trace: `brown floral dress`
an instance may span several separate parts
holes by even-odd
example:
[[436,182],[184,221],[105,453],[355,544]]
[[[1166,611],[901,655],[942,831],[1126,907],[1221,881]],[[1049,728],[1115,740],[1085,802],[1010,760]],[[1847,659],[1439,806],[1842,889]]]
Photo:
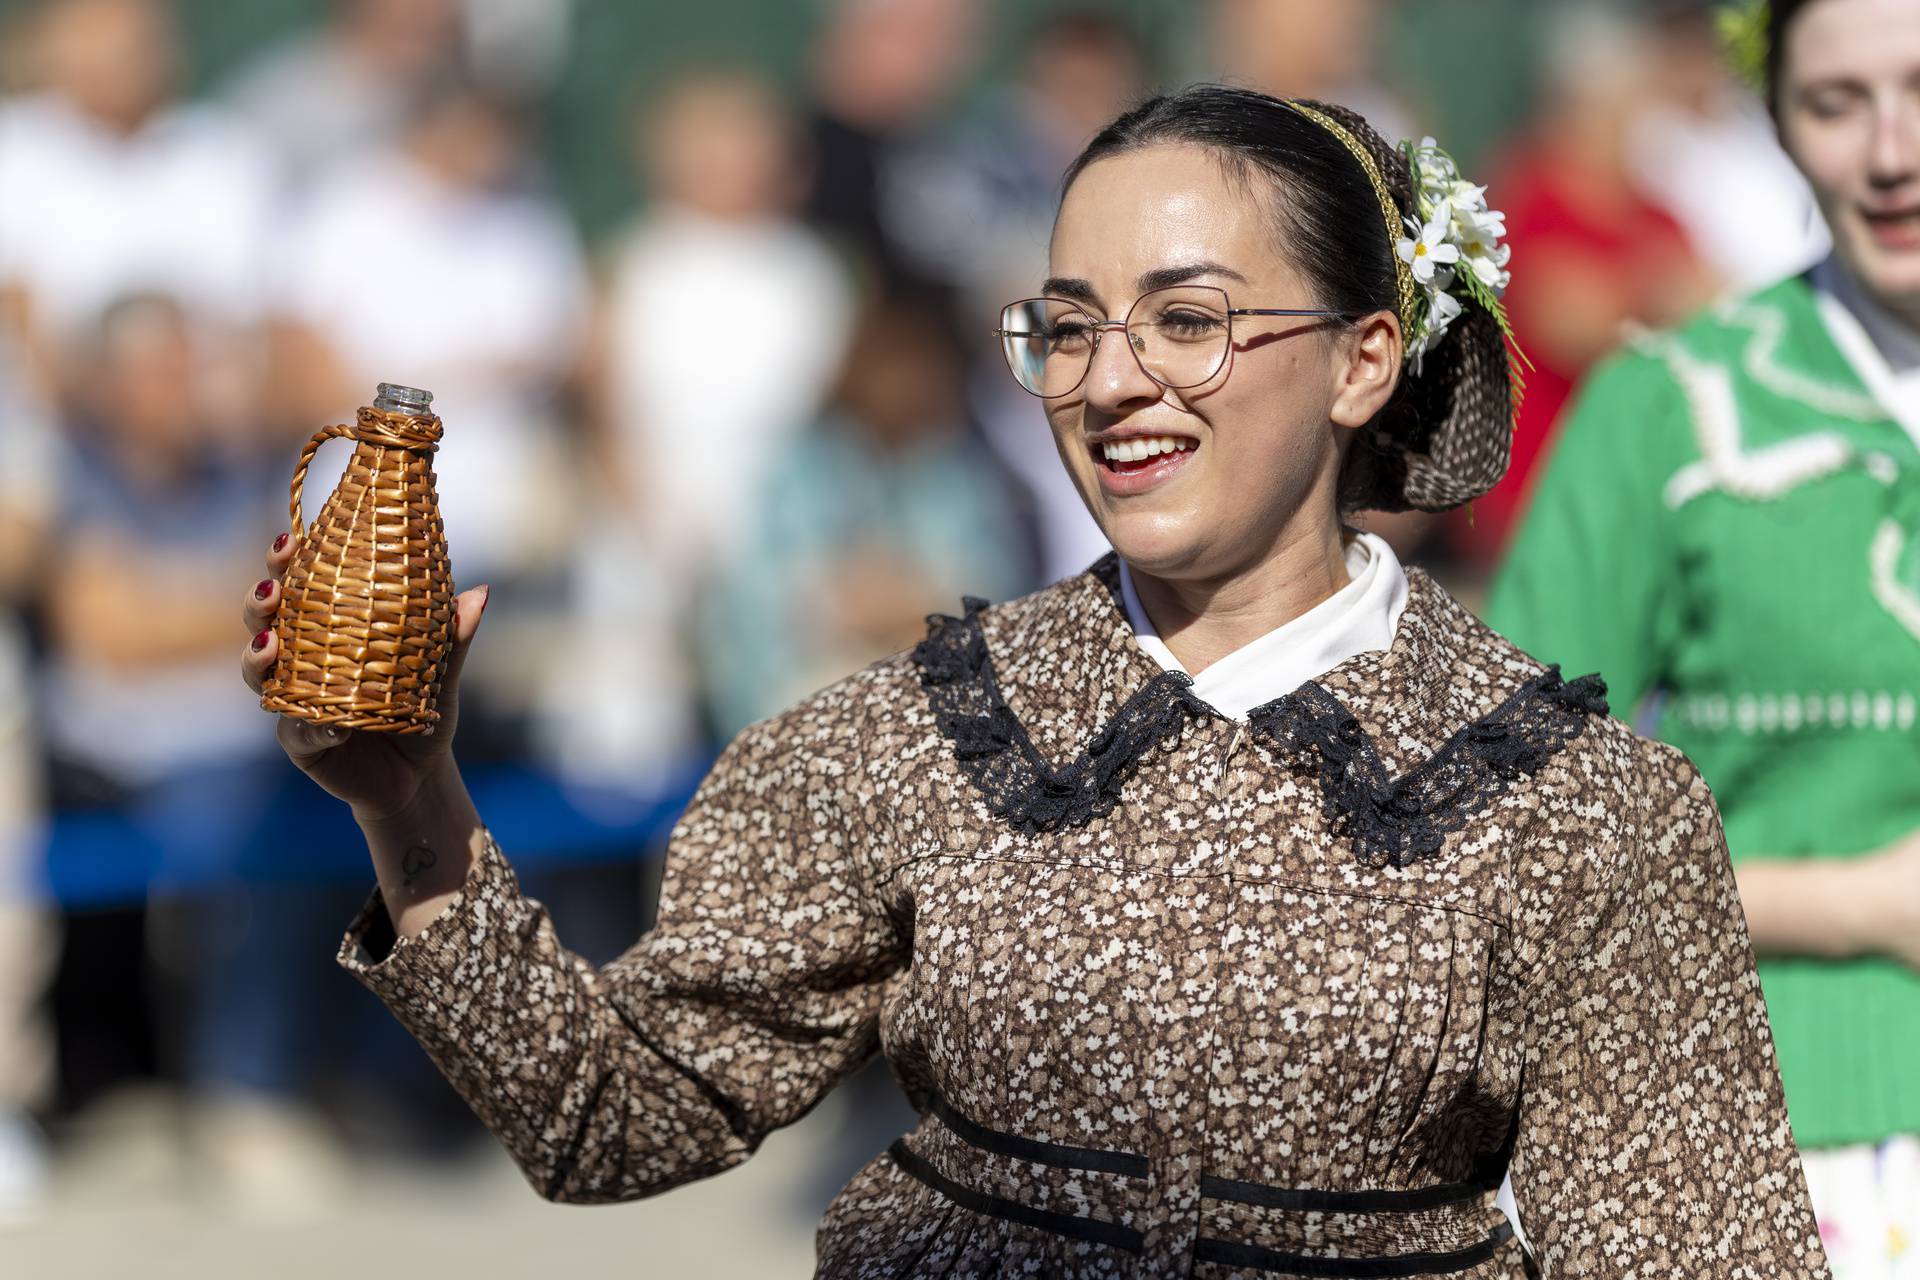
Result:
[[[1214,712],[1147,657],[1125,621],[1112,561],[1016,602],[935,621],[925,642],[745,731],[725,750],[672,836],[658,927],[600,970],[565,949],[490,837],[459,896],[416,938],[397,941],[377,892],[344,939],[339,961],[388,1003],[547,1198],[579,1203],[644,1197],[733,1166],[879,1050],[924,1118],[845,1187],[819,1227],[818,1273],[827,1277],[1136,1276],[1547,1277],[1808,1279],[1827,1276],[1784,1108],[1767,1020],[1715,806],[1688,760],[1608,717],[1597,678],[1566,682],[1490,632],[1418,569],[1391,648],[1358,654],[1238,723]],[[1525,1256],[1493,1197],[1507,1171],[1537,1259]]]

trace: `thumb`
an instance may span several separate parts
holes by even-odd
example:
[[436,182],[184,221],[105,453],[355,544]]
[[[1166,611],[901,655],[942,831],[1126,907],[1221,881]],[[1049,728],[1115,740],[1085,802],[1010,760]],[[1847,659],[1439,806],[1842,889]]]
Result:
[[454,624],[454,637],[443,682],[443,691],[456,682],[488,601],[490,586],[484,585],[461,593],[457,596]]

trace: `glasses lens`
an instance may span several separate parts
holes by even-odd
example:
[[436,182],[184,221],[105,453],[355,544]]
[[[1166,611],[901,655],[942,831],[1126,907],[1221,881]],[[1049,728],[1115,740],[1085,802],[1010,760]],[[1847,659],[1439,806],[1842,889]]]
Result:
[[1096,331],[1093,320],[1075,305],[1055,299],[1035,298],[1012,303],[1003,310],[1001,326],[1003,349],[1009,368],[1024,389],[1040,397],[1059,397],[1073,390],[1085,377]]
[[1206,286],[1179,286],[1141,294],[1128,317],[1128,337],[1144,369],[1157,380],[1174,389],[1194,386],[1210,380],[1224,364],[1229,342],[1228,300],[1224,291]]

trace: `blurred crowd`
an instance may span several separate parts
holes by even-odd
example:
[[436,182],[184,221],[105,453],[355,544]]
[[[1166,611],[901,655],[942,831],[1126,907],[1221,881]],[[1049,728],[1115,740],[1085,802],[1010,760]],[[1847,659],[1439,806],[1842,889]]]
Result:
[[[239,597],[279,531],[293,458],[318,426],[348,420],[382,380],[430,389],[447,432],[434,464],[457,584],[491,583],[501,604],[465,670],[460,756],[644,795],[749,722],[920,636],[925,615],[970,594],[1003,599],[1085,566],[1105,548],[1057,461],[1037,404],[1007,376],[990,335],[1002,304],[1036,291],[1062,168],[1100,125],[1154,86],[1215,77],[1358,106],[1391,137],[1440,131],[1446,86],[1382,71],[1395,5],[1364,0],[1213,0],[1196,12],[1193,47],[1170,50],[1137,21],[1151,6],[994,6],[979,0],[844,0],[823,6],[798,84],[750,64],[703,60],[647,84],[620,125],[643,197],[625,224],[587,240],[547,170],[551,97],[575,37],[568,5],[340,0],[192,98],[178,13],[162,0],[37,0],[0,11],[0,834],[0,1213],[32,1203],[61,1123],[131,1081],[159,1080],[194,1103],[206,1175],[234,1200],[313,1197],[338,1176],[344,1116],[411,1116],[423,1145],[471,1134],[457,1102],[331,957],[369,882],[268,882],[247,876],[242,852],[270,839],[289,766],[237,675]],[[1538,49],[1506,74],[1537,82],[1536,107],[1478,162],[1520,260],[1508,305],[1533,369],[1510,477],[1469,519],[1363,518],[1469,595],[1495,564],[1570,386],[1634,324],[1658,326],[1815,259],[1822,232],[1760,106],[1724,73],[1704,3],[1540,5]],[[108,903],[60,904],[42,893],[49,830],[103,812],[136,824],[191,872],[178,890]],[[645,922],[638,871],[557,867],[542,881],[571,944],[603,960]],[[332,488],[349,446],[329,444],[306,481],[309,516]]]

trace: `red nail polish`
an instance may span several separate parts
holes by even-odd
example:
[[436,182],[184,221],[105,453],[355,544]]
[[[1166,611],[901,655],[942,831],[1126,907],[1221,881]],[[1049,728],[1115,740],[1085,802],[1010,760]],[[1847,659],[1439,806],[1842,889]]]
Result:
[[271,628],[260,631],[253,639],[251,645],[253,651],[258,651],[264,648],[271,634]]
[[257,600],[264,600],[271,592],[273,584],[272,579],[263,579],[255,586],[254,595]]
[[286,544],[290,535],[284,531],[276,539],[273,544],[273,551],[278,552],[282,550]]

